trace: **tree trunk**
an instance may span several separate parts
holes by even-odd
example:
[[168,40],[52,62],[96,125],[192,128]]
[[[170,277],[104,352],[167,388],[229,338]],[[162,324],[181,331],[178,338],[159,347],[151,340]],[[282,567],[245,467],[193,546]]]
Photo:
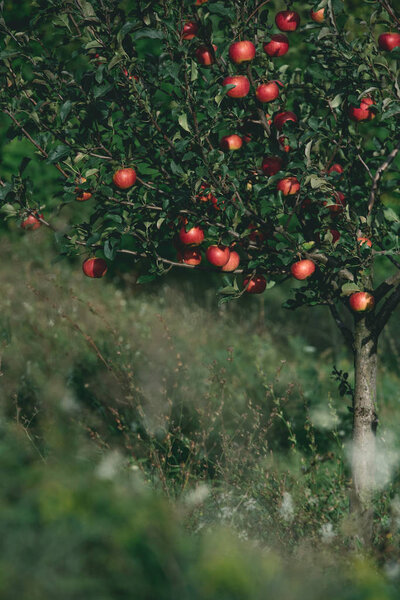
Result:
[[355,324],[354,349],[355,385],[353,403],[353,436],[352,459],[352,486],[350,500],[350,510],[355,522],[357,536],[363,544],[369,544],[372,538],[373,528],[373,517],[372,498],[375,482],[375,434],[377,425],[376,402],[377,339],[373,332],[370,315],[357,315]]

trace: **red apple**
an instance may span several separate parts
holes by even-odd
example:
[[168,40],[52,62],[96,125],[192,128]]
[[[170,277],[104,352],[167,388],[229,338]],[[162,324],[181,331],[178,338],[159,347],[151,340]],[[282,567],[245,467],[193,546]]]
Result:
[[283,34],[276,34],[271,36],[271,40],[267,43],[264,44],[263,48],[267,55],[271,57],[277,57],[282,56],[288,52],[289,48],[289,42],[287,37]]
[[366,237],[357,237],[357,241],[358,241],[360,246],[367,245],[365,246],[372,247],[372,243],[370,239]]
[[206,257],[209,262],[213,265],[219,267],[226,265],[229,260],[230,256],[230,252],[229,247],[221,245],[212,245],[207,248],[206,253]]
[[240,257],[238,253],[235,251],[230,251],[230,255],[228,261],[221,269],[222,271],[227,272],[232,272],[236,270],[239,265],[240,261]]
[[106,274],[107,270],[107,264],[104,259],[95,257],[96,258],[90,258],[85,260],[82,265],[82,268],[85,275],[92,278],[101,278]]
[[261,84],[257,87],[256,92],[256,96],[259,101],[264,103],[272,101],[276,99],[279,95],[279,89],[277,84],[273,80],[272,82]]
[[284,196],[296,194],[300,189],[300,184],[296,177],[287,177],[278,181],[277,186],[277,190],[282,192]]
[[197,226],[192,228],[187,231],[184,225],[180,230],[179,234],[179,238],[182,244],[187,245],[198,245],[202,243],[204,239],[204,232],[201,228]]
[[36,217],[34,214],[27,215],[29,216],[21,223],[21,228],[33,231],[36,230],[41,227],[42,224],[39,218],[43,219],[43,214],[40,214],[36,213]]
[[[76,199],[77,201],[82,202],[89,200],[92,196],[92,193],[88,191],[84,191],[77,186],[75,189],[75,193],[77,194]],[[84,183],[86,182],[86,178],[82,177],[81,177],[78,182],[79,183]]]
[[114,174],[113,179],[113,183],[120,189],[126,189],[134,185],[137,176],[135,170],[132,168],[124,168],[117,170]]
[[125,67],[123,70],[124,75],[130,80],[135,79],[135,81],[139,81],[139,79],[138,77],[134,75],[130,75],[127,69]]
[[290,11],[281,11],[276,14],[275,18],[275,22],[278,28],[282,31],[295,31],[300,23],[300,17],[298,13],[294,11]]
[[[328,205],[328,208],[332,216],[336,216],[340,213],[344,211],[343,210],[346,205],[345,195],[341,192],[333,192],[335,193],[333,195],[337,203]],[[322,203],[326,206],[327,202]]]
[[240,75],[235,76],[229,76],[224,79],[222,83],[223,86],[231,85],[235,85],[235,87],[228,90],[227,95],[232,98],[242,98],[248,95],[250,89],[250,85],[249,81],[246,76]]
[[283,165],[283,160],[279,157],[264,157],[261,167],[264,174],[268,176],[272,176],[278,173],[281,169]]
[[312,202],[310,198],[306,198],[301,204],[301,209],[304,211],[306,211],[310,209],[312,205]]
[[182,39],[189,40],[193,39],[197,34],[198,32],[198,26],[197,22],[189,21],[184,24],[182,31]]
[[392,51],[396,47],[400,47],[400,33],[392,33],[388,32],[380,35],[378,41],[379,47],[383,50],[388,51]]
[[375,303],[374,296],[367,292],[356,292],[351,295],[349,299],[349,303],[351,308],[354,312],[368,312],[373,310]]
[[351,106],[348,111],[349,117],[353,120],[357,122],[367,120],[371,120],[375,117],[375,113],[370,109],[373,104],[374,106],[374,102],[370,97],[366,97],[360,100],[360,106],[358,107]]
[[318,23],[322,23],[324,20],[324,8],[321,9],[314,12],[313,10],[310,11],[310,15],[311,19]]
[[285,136],[279,136],[278,139],[280,145],[282,150],[287,153],[288,152],[292,149],[291,148],[288,144],[285,143],[287,139]]
[[264,276],[260,275],[253,275],[255,276],[245,278],[243,282],[243,287],[246,288],[246,292],[252,294],[259,294],[263,293],[266,287],[266,280]]
[[313,261],[308,259],[304,259],[296,262],[291,266],[291,272],[294,278],[299,280],[303,280],[307,278],[312,275],[315,271],[316,267]]
[[341,235],[336,229],[330,229],[329,231],[332,236],[332,243],[334,244],[340,239]]
[[209,66],[215,63],[215,52],[218,46],[213,45],[213,48],[204,45],[199,47],[198,47],[195,53],[198,61],[201,65],[205,66]]
[[254,59],[256,53],[256,49],[254,45],[251,41],[239,41],[232,44],[229,49],[229,57],[235,64],[239,64],[246,61],[250,61]]
[[237,150],[241,148],[243,143],[243,142],[242,138],[238,135],[236,134],[232,134],[227,136],[222,137],[220,141],[220,145],[221,149],[226,150]]
[[340,173],[338,174],[343,174],[344,171],[341,165],[336,163],[331,166],[328,171],[328,174],[330,174],[333,172]]
[[280,131],[281,131],[283,127],[286,122],[291,121],[296,123],[297,122],[297,118],[295,114],[291,111],[282,111],[284,112],[277,113],[274,117],[273,122],[276,128]]
[[248,237],[250,241],[255,243],[256,244],[262,243],[265,239],[265,237],[263,233],[257,228],[257,226],[252,223],[250,223],[247,228],[251,230],[251,232]]
[[179,262],[183,262],[183,263],[196,266],[201,263],[202,258],[199,250],[195,248],[186,248],[182,252],[178,252],[178,258]]
[[271,126],[272,124],[272,120],[269,114],[267,113],[266,112],[265,116],[267,119],[268,124]]

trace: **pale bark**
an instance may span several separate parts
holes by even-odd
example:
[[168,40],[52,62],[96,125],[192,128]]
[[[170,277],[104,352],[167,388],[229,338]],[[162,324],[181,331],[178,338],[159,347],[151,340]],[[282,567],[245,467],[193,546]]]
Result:
[[376,404],[377,339],[368,321],[368,316],[356,316],[354,339],[354,352],[355,386],[353,402],[353,435],[352,458],[352,487],[350,501],[350,509],[356,524],[358,535],[361,541],[368,544],[372,538],[373,516],[372,499],[375,481],[375,433],[377,425]]

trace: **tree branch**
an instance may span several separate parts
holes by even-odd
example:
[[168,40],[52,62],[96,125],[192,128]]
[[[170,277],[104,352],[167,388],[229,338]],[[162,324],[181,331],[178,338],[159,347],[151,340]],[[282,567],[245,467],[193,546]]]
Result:
[[341,318],[337,309],[336,305],[332,303],[328,305],[332,316],[338,328],[342,334],[345,341],[350,350],[353,350],[354,342],[353,335],[351,331],[344,323]]
[[[21,131],[24,135],[39,151],[45,158],[48,158],[48,154],[30,135],[24,128],[20,122],[14,117],[14,115],[7,110],[4,110],[3,113],[10,117],[13,122],[19,127]],[[69,179],[69,176],[62,168],[57,162],[55,166],[59,171],[65,178]]]
[[400,285],[399,283],[393,292],[386,300],[383,306],[380,311],[376,316],[375,325],[375,333],[377,338],[381,332],[388,321],[393,312],[396,308],[400,302]]
[[397,145],[388,156],[385,160],[380,166],[377,170],[374,177],[369,199],[368,208],[368,216],[370,215],[373,209],[376,200],[376,196],[380,180],[384,171],[388,168],[395,158],[398,153],[400,149],[400,140]]

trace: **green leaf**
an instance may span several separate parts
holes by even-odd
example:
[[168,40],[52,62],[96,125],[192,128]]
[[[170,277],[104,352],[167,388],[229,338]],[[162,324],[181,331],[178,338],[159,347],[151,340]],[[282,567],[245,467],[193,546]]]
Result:
[[178,120],[179,124],[185,131],[190,132],[190,130],[187,119],[187,115],[184,113],[178,117]]
[[349,295],[355,292],[361,291],[360,290],[360,288],[354,283],[350,282],[344,284],[341,289],[343,295]]
[[68,116],[71,110],[73,105],[71,101],[69,100],[68,100],[61,106],[60,111],[60,116],[61,122],[64,122]]
[[94,90],[93,95],[95,99],[99,98],[107,94],[112,88],[112,84],[106,81],[103,85],[95,87]]
[[154,39],[163,39],[164,36],[162,32],[157,30],[151,29],[144,29],[135,33],[134,36],[135,39],[147,38]]
[[5,185],[0,187],[0,200],[4,200],[12,189],[12,184],[10,183],[6,183]]
[[14,217],[17,215],[17,211],[15,207],[11,204],[7,203],[0,208],[0,212],[5,218],[9,218]]
[[191,63],[191,82],[193,82],[197,80],[198,76],[198,68],[196,62],[192,60]]
[[341,94],[337,94],[330,103],[330,104],[332,108],[336,108],[339,107],[342,102],[342,96]]
[[62,159],[67,156],[69,152],[69,148],[65,145],[58,145],[55,149],[50,152],[47,161],[50,163],[54,163]]
[[323,179],[315,175],[311,175],[310,180],[311,187],[314,189],[318,188],[324,185],[326,185],[326,181]]
[[383,210],[385,219],[391,222],[398,222],[400,221],[399,217],[393,209],[389,207],[388,207]]
[[95,17],[96,15],[93,7],[89,1],[85,0],[81,0],[80,2],[82,9],[83,15],[86,17]]

